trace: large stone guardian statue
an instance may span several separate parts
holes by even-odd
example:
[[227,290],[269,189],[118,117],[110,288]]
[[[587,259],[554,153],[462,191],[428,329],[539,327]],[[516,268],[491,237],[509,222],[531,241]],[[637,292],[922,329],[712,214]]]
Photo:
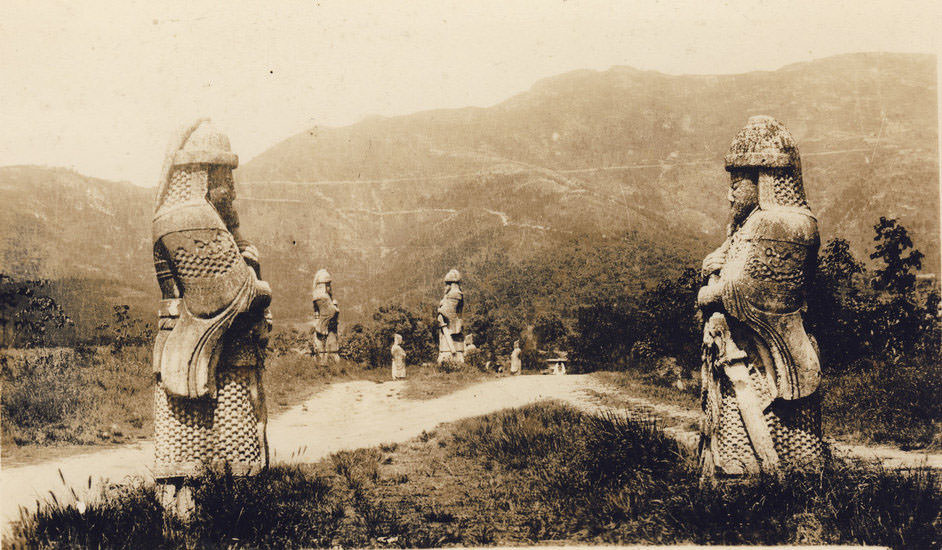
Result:
[[339,310],[337,301],[333,299],[331,284],[333,279],[326,269],[321,269],[315,274],[312,299],[314,312],[313,351],[319,364],[335,363],[340,361],[338,332]]
[[823,453],[819,388],[821,369],[817,345],[804,328],[805,295],[813,276],[819,244],[817,222],[805,199],[798,148],[783,124],[768,116],[756,116],[735,136],[725,161],[732,182],[728,195],[732,209],[732,219],[724,245],[704,258],[702,273],[707,282],[700,290],[697,301],[705,320],[701,394],[704,414],[700,450],[703,478],[734,476],[762,472],[779,474],[786,469],[820,467]]
[[267,466],[266,409],[262,379],[270,321],[271,287],[262,280],[257,250],[241,234],[238,215],[232,204],[235,196],[232,172],[239,160],[230,150],[228,138],[203,119],[183,129],[170,145],[159,184],[153,226],[155,270],[162,295],[153,359],[156,377],[155,422],[155,476],[163,505],[185,517],[193,506],[189,481],[199,476],[205,465],[227,463],[235,475],[253,475]]
[[439,364],[446,362],[464,363],[464,342],[462,316],[464,302],[462,292],[460,288],[461,274],[453,268],[445,277],[444,282],[447,288],[438,308],[437,315],[439,330],[439,355],[437,360]]

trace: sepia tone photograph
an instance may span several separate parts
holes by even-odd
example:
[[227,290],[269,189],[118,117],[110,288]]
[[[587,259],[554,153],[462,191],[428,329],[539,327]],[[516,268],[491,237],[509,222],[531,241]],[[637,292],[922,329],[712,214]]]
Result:
[[273,3],[9,0],[0,19],[0,528],[3,548],[214,549],[501,547],[942,549],[942,333],[939,55],[942,6],[935,2],[566,0],[483,2],[291,0]]

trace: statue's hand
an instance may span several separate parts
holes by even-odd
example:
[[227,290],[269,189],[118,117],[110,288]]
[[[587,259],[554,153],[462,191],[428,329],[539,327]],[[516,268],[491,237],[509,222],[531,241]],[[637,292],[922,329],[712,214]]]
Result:
[[266,309],[271,304],[272,291],[268,282],[260,280],[255,280],[255,286],[256,294],[250,306],[250,310],[260,312]]
[[243,249],[241,253],[244,261],[258,273],[259,273],[260,269],[260,265],[259,254],[257,248],[253,245],[248,245]]
[[717,283],[705,285],[698,290],[697,301],[697,306],[701,309],[706,309],[717,304],[721,299],[722,285]]
[[704,259],[702,263],[701,276],[708,277],[711,275],[720,271],[725,264],[725,251],[723,246],[707,255]]

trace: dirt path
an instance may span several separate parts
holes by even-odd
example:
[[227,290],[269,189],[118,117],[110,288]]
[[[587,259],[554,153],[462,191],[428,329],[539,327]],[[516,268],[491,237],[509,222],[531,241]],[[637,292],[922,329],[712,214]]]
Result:
[[[305,402],[274,417],[269,424],[269,440],[274,464],[314,462],[340,450],[374,446],[384,443],[406,441],[443,423],[548,399],[564,401],[590,413],[611,412],[661,417],[669,427],[665,430],[688,445],[696,445],[696,435],[690,427],[697,417],[695,412],[626,395],[589,375],[545,376],[533,375],[497,379],[481,383],[438,398],[423,401],[405,400],[400,395],[405,383],[360,381],[334,384]],[[97,494],[102,484],[132,478],[151,479],[148,469],[153,460],[153,444],[148,441],[35,464],[5,468],[0,475],[2,479],[2,530],[7,533],[10,522],[18,518],[20,507],[34,508],[37,499],[50,500],[53,493],[60,503],[73,501],[69,487],[74,488],[79,499],[87,501]],[[899,467],[927,465],[942,469],[942,454],[914,453],[885,448],[838,446],[837,453],[884,461],[888,466]]]
[[[334,384],[307,401],[272,418],[269,424],[269,439],[273,463],[313,462],[339,450],[373,446],[381,443],[406,441],[443,423],[548,399],[558,399],[588,410],[597,410],[590,393],[604,390],[601,384],[588,376],[539,376],[535,375],[499,379],[478,384],[439,398],[423,401],[404,400],[400,395],[405,383],[360,381]],[[35,508],[37,499],[50,500],[53,493],[59,502],[73,502],[70,486],[80,499],[87,501],[97,495],[102,484],[138,477],[150,480],[149,468],[153,463],[153,443],[145,441],[113,449],[101,450],[34,464],[4,468],[0,474],[2,491],[2,525],[5,533],[10,522],[19,518],[19,507]]]

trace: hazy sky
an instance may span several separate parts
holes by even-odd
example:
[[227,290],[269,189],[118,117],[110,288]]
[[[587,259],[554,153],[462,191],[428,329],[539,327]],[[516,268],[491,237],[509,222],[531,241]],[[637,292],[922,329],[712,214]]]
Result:
[[72,167],[85,174],[150,186],[156,181],[166,141],[175,127],[197,116],[209,116],[229,135],[243,162],[290,135],[316,125],[346,125],[370,114],[397,115],[431,108],[491,105],[530,87],[537,79],[575,69],[625,65],[671,73],[733,73],[759,69],[772,70],[786,64],[845,52],[868,51],[937,52],[942,18],[941,2],[779,1],[542,1],[444,2],[322,0],[258,2],[205,2],[4,0],[0,15],[0,164],[40,164]]

